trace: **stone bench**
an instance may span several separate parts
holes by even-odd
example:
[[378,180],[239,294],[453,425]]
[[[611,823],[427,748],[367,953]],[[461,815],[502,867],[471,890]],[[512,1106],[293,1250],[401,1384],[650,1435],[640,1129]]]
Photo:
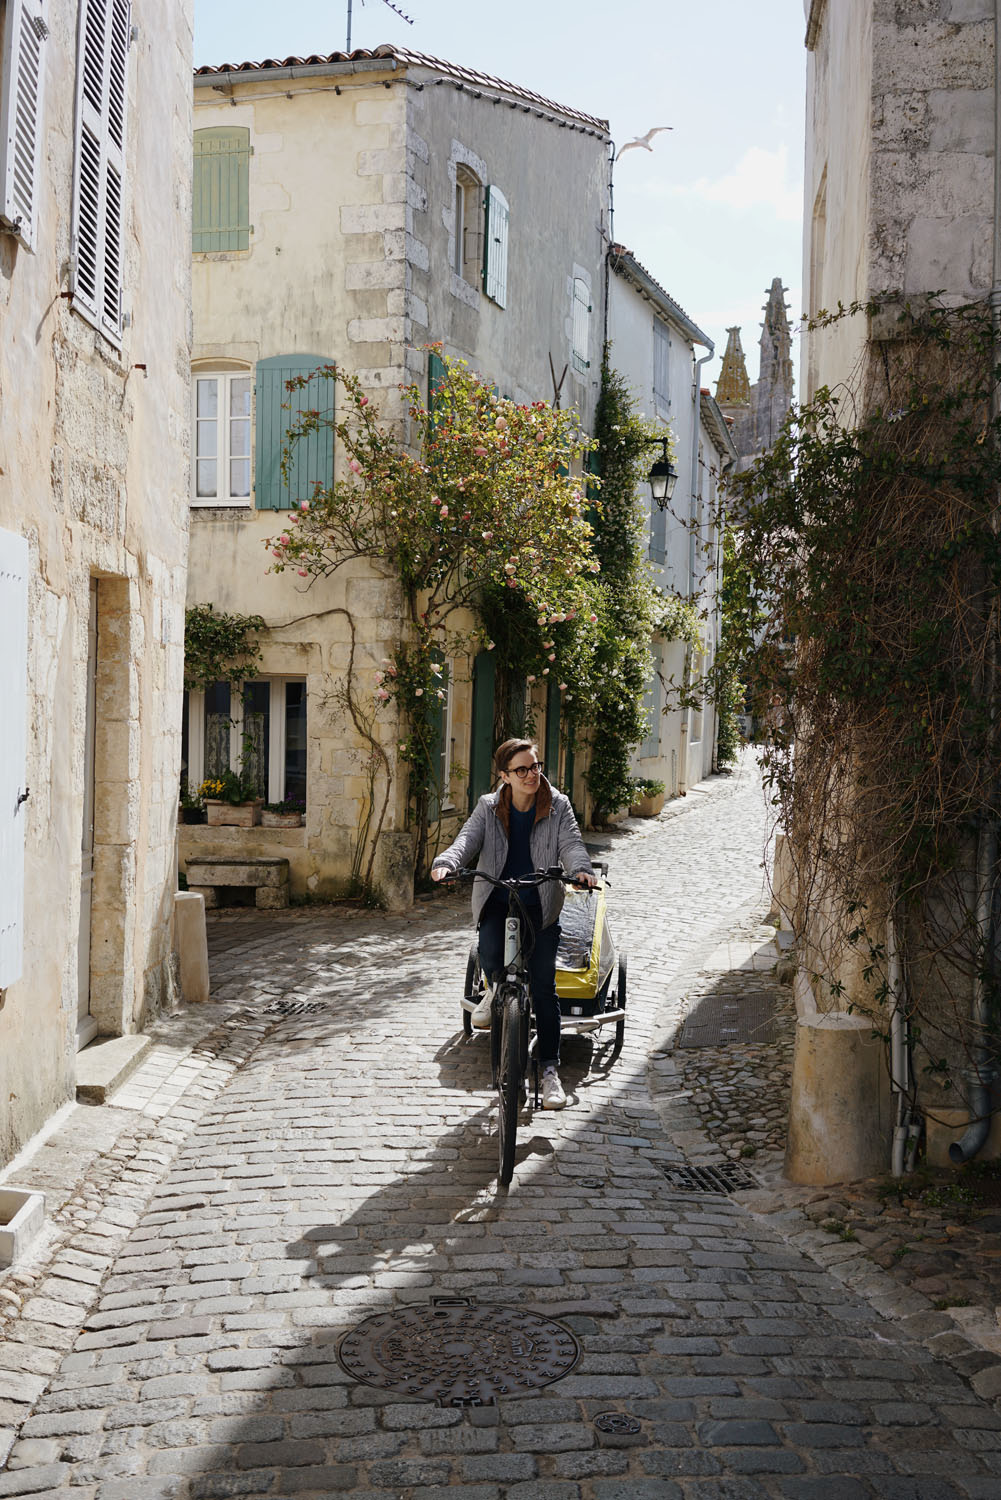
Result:
[[225,898],[229,893],[229,904],[238,904],[232,896],[253,889],[255,894],[255,906],[260,909],[283,908],[289,906],[289,862],[288,858],[254,857],[240,858],[195,856],[189,858],[187,864],[188,891],[203,895],[206,909],[228,904]]

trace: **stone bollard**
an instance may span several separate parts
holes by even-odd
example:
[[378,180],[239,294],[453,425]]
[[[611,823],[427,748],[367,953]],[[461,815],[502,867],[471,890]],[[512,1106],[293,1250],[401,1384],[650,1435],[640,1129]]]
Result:
[[209,1001],[210,987],[204,897],[200,894],[188,891],[180,891],[175,894],[175,944],[179,960],[180,985],[184,1001],[189,1004]]
[[893,1121],[892,1101],[882,1041],[873,1037],[871,1019],[844,1012],[814,1013],[801,1016],[796,1027],[785,1173],[790,1181],[802,1184],[827,1185],[877,1175],[890,1170]]

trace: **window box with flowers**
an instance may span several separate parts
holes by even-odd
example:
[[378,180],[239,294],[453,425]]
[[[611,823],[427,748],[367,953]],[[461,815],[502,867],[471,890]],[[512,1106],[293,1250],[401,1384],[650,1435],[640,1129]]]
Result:
[[275,828],[293,828],[302,826],[304,819],[305,805],[301,800],[286,798],[280,802],[264,804],[261,815],[261,826]]
[[199,796],[204,800],[208,826],[223,826],[252,827],[260,824],[263,798],[255,794],[256,786],[252,779],[232,770],[226,770],[219,777],[206,779],[199,787]]

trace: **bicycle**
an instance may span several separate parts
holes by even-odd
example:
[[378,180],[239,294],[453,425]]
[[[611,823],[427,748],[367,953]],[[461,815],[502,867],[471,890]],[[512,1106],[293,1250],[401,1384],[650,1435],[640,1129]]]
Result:
[[[549,881],[567,881],[567,873],[559,866],[516,878],[495,877],[479,870],[459,870],[445,879],[483,879],[508,893],[508,911],[505,923],[504,972],[493,990],[490,1033],[492,1085],[498,1092],[498,1118],[499,1184],[507,1187],[513,1178],[519,1102],[525,1083],[529,1061],[535,1049],[535,1037],[531,1035],[532,1008],[527,967],[522,938],[528,919],[517,890],[536,888]],[[466,1000],[471,997],[470,985],[484,986],[475,944],[467,968]],[[539,1072],[537,1052],[532,1059],[535,1108],[539,1102]],[[474,975],[468,972],[475,963]]]

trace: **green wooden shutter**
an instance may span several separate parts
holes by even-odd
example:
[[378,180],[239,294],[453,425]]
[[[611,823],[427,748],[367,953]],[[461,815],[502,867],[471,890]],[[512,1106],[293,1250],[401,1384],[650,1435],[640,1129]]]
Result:
[[507,281],[509,214],[509,206],[502,192],[496,186],[490,185],[485,189],[485,222],[483,276],[483,289],[487,297],[502,307],[507,306]]
[[490,790],[492,782],[492,770],[496,665],[495,653],[483,651],[476,656],[474,664],[469,787],[470,812],[475,805],[479,797]]
[[244,250],[249,248],[249,178],[250,132],[246,127],[201,129],[194,132],[193,189],[193,251],[200,252]]
[[[255,495],[257,509],[287,509],[313,496],[317,482],[328,488],[333,482],[334,431],[327,423],[296,441],[287,484],[280,468],[289,430],[302,412],[315,411],[332,421],[334,414],[334,377],[320,372],[331,361],[308,355],[283,355],[261,360],[256,367],[256,440]],[[307,385],[290,393],[286,387],[288,380],[316,371]]]
[[581,278],[574,278],[573,286],[572,333],[572,363],[575,370],[582,373],[588,369],[590,362],[588,357],[591,307],[589,290],[585,281]]
[[544,754],[547,770],[547,777],[553,785],[558,785],[560,734],[560,719],[561,697],[558,682],[551,677],[548,685]]
[[434,351],[428,351],[428,408],[434,408],[436,395],[447,380],[447,367],[444,360]]

